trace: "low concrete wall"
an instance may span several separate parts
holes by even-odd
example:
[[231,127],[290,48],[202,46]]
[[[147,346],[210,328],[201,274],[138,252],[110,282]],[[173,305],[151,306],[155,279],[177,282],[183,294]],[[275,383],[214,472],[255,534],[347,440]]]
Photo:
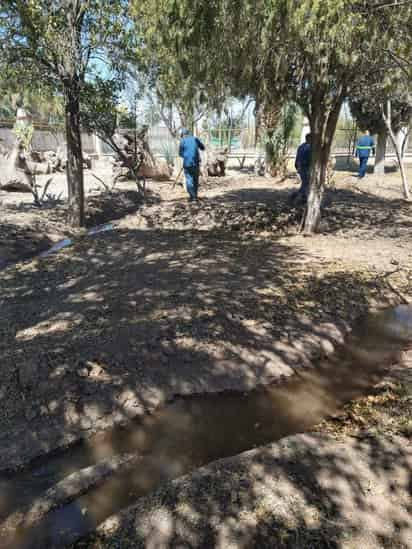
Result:
[[[56,150],[58,146],[65,142],[65,136],[63,131],[43,130],[35,129],[33,137],[33,149],[39,151]],[[0,143],[7,148],[11,148],[16,140],[12,128],[0,127]],[[82,140],[84,152],[91,154],[96,152],[96,139],[93,135],[82,133]]]

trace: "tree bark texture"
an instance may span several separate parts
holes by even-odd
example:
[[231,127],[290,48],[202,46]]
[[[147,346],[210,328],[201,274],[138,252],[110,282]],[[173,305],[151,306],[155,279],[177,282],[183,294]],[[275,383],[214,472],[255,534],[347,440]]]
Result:
[[389,100],[387,101],[386,110],[382,105],[381,114],[382,112],[382,117],[387,128],[389,137],[395,150],[396,155],[401,175],[404,198],[409,201],[411,200],[409,187],[402,157],[402,152],[395,134],[392,128],[391,101]]
[[378,133],[377,139],[376,154],[375,159],[374,174],[381,175],[383,176],[385,172],[385,159],[387,139],[387,133],[386,129],[382,130]]
[[271,129],[266,132],[265,155],[265,159],[266,175],[272,175],[274,164],[274,160],[275,154],[274,145],[272,141],[274,132]]
[[330,143],[323,143],[313,147],[310,184],[310,189],[306,208],[304,224],[304,234],[310,234],[315,233],[318,229],[321,217],[321,207],[325,184],[328,172],[328,164],[330,152]]
[[81,138],[80,113],[79,93],[77,85],[76,84],[65,90],[65,101],[66,99],[65,112],[66,138],[67,144],[67,162],[66,171],[68,187],[68,221],[71,226],[76,227],[82,227],[85,223],[84,198],[83,156]]
[[272,176],[276,173],[275,158],[275,147],[273,140],[274,133],[280,121],[281,115],[281,103],[277,101],[274,105],[264,104],[262,105],[260,115],[260,123],[264,128],[266,133],[265,154],[265,163],[266,175]]
[[333,103],[329,108],[325,108],[325,103],[324,98],[320,97],[314,98],[309,119],[310,119],[312,142],[312,151],[310,185],[309,194],[303,220],[303,230],[304,234],[313,234],[318,230],[321,217],[321,207],[324,190],[328,175],[328,166],[332,143],[344,97],[343,88],[340,94],[336,96]]

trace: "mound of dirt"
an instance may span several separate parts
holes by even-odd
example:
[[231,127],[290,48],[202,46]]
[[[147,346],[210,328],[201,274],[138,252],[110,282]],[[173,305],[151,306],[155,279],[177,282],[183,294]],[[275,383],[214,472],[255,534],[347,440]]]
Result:
[[218,198],[202,199],[195,202],[180,201],[170,202],[168,209],[162,204],[142,209],[141,215],[148,228],[183,230],[194,228],[198,230],[208,230],[223,229],[231,231],[250,232],[271,231],[283,234],[296,232],[299,228],[300,219],[302,212],[297,209],[292,209],[283,202],[279,202],[275,204],[265,203],[242,202],[234,200],[223,201]]

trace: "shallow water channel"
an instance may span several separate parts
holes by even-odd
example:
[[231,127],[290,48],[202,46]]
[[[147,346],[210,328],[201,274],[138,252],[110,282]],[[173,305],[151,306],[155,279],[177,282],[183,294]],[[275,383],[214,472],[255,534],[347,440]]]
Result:
[[164,480],[178,477],[214,460],[235,455],[243,451],[275,441],[289,435],[306,431],[327,416],[339,410],[345,402],[365,394],[380,380],[391,363],[397,360],[398,354],[412,338],[412,307],[400,306],[369,317],[353,331],[346,343],[331,357],[323,359],[316,368],[305,371],[288,381],[245,393],[238,392],[182,397],[125,428],[119,428],[95,437],[58,455],[45,458],[43,462],[11,478],[0,480],[1,498],[0,512],[2,520],[19,508],[28,509],[43,492],[71,473],[93,465],[100,460],[127,453],[140,456],[133,466],[124,467],[82,495],[50,512],[29,529],[20,527],[11,543],[2,543],[1,547],[30,549],[48,547],[62,547],[93,530],[110,515],[131,504],[139,497],[151,491]]

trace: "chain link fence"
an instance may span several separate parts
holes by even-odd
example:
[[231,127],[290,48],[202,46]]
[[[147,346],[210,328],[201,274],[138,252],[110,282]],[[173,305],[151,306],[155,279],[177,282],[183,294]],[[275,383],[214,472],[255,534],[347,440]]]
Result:
[[[209,150],[218,151],[226,150],[232,156],[244,154],[251,156],[263,155],[265,146],[264,135],[258,135],[254,127],[247,128],[212,128],[200,131],[198,136],[204,143]],[[178,155],[179,140],[173,137],[167,128],[162,126],[154,126],[149,129],[148,134],[150,148],[156,156],[165,158],[173,161]],[[54,150],[66,141],[62,126],[52,126],[34,121],[33,149],[41,151]],[[357,141],[360,136],[359,130],[354,126],[339,127],[336,132],[332,149],[332,155],[349,158],[354,155]],[[82,133],[83,149],[89,154],[101,154],[108,155],[112,154],[111,148],[93,135]],[[0,120],[0,143],[8,149],[13,145],[15,138],[12,128],[14,124],[14,120]],[[293,157],[301,141],[299,132],[295,132],[289,143],[289,155]],[[393,155],[395,151],[392,144],[388,138],[387,143],[387,156]],[[410,139],[405,150],[405,155],[412,155],[412,139]]]

